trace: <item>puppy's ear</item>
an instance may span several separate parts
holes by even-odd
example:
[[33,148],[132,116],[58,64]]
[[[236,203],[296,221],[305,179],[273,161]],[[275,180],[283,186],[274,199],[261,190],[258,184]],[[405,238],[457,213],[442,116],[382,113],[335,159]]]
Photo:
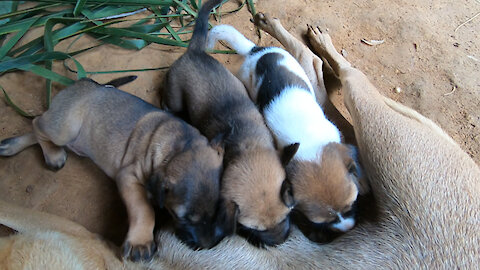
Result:
[[352,145],[347,145],[347,146],[349,150],[349,156],[352,158],[347,161],[346,166],[348,173],[353,175],[355,179],[354,181],[357,186],[360,195],[364,195],[368,193],[370,189],[369,185],[368,180],[363,170],[360,162],[360,158],[357,147]]
[[148,181],[146,188],[153,196],[154,199],[157,203],[159,208],[163,208],[165,203],[165,197],[168,190],[164,181],[162,172],[158,171],[159,172],[154,172]]
[[236,226],[238,217],[239,209],[238,205],[234,202],[230,200],[226,200],[222,198],[219,203],[219,209],[217,218],[218,220],[217,225],[220,230],[218,231],[223,231],[223,235],[233,235],[236,231]]
[[294,207],[295,203],[294,197],[293,194],[293,189],[291,183],[288,179],[285,179],[282,184],[281,189],[281,197],[283,202],[287,207],[292,208]]
[[297,151],[298,151],[300,144],[301,143],[294,143],[284,147],[283,150],[281,157],[281,161],[284,167],[285,166],[286,166],[294,156]]
[[224,140],[225,134],[221,133],[222,134],[219,134],[212,139],[209,144],[214,149],[219,153],[219,155],[223,156],[224,152]]

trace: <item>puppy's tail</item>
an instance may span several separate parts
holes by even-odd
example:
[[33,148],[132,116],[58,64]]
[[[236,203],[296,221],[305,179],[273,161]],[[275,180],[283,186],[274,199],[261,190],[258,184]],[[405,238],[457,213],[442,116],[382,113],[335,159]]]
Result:
[[191,40],[187,50],[194,51],[204,51],[206,48],[207,37],[208,31],[208,20],[210,12],[213,8],[220,4],[224,0],[210,0],[203,5],[200,10],[197,17],[195,26]]
[[208,50],[213,48],[218,40],[222,40],[227,42],[237,53],[244,56],[248,54],[256,46],[253,42],[249,40],[237,30],[233,27],[229,25],[219,25],[214,27],[209,31],[207,45]]
[[50,231],[55,231],[78,237],[87,238],[95,238],[95,235],[82,226],[64,218],[50,214],[34,210],[19,206],[0,200],[0,224],[4,225],[19,232],[24,233],[28,232],[32,233]]

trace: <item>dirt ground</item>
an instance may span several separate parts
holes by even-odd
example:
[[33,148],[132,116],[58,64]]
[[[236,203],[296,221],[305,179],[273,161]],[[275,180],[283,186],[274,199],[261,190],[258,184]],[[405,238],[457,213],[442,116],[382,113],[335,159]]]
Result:
[[[449,1],[445,0],[428,1],[358,0],[350,1],[316,0],[283,1],[273,0],[259,0],[256,5],[257,11],[267,12],[280,19],[286,29],[300,37],[306,32],[306,23],[326,25],[338,50],[343,49],[347,59],[364,72],[383,94],[417,110],[434,121],[447,131],[476,162],[480,163],[480,41],[480,17],[455,29],[480,11],[480,0]],[[120,245],[126,233],[126,214],[113,181],[109,179],[89,160],[70,153],[64,168],[57,172],[46,170],[40,148],[36,145],[10,158],[0,158],[0,198],[22,205],[66,217],[79,223]],[[77,57],[87,71],[146,68],[168,66],[183,53],[184,49],[158,45],[151,45],[140,51],[128,51],[109,46],[102,46]],[[45,110],[45,80],[30,73],[17,72],[0,76],[0,84],[15,102],[32,114],[39,114]],[[120,88],[155,104],[159,104],[158,93],[165,71],[136,72],[137,80]],[[20,116],[2,100],[0,104],[0,139],[31,131],[31,121]],[[221,22],[232,24],[249,38],[261,45],[280,45],[264,32],[260,41],[250,20],[251,14],[244,8],[240,12],[222,17]],[[217,59],[224,63],[232,70],[237,69],[241,60],[238,55],[216,55]],[[91,75],[98,82],[106,82],[121,75],[117,74]],[[369,40],[385,40],[383,44],[372,47],[361,42],[362,38]],[[54,69],[74,79],[76,75],[66,71],[59,62]],[[93,41],[83,37],[75,46],[81,49],[87,46]],[[238,5],[238,1],[233,0],[223,6],[226,11]],[[71,40],[57,45],[58,50],[66,49]],[[55,84],[55,90],[60,91],[63,86]],[[342,92],[338,91],[337,103]],[[26,40],[36,35],[32,33]]]

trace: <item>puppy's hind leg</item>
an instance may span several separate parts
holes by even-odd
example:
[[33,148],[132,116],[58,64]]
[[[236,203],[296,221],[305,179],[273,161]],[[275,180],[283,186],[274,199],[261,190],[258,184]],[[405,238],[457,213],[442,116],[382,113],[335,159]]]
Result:
[[63,118],[58,118],[47,111],[44,115],[38,117],[33,120],[33,129],[37,140],[41,147],[47,167],[55,171],[61,169],[65,164],[67,156],[66,152],[63,147],[75,139],[78,134],[80,126],[76,121],[69,121],[68,115]]
[[0,142],[0,156],[12,156],[23,150],[28,147],[37,143],[37,141],[36,136],[32,133],[28,133],[23,135],[15,137],[8,138],[1,141]]

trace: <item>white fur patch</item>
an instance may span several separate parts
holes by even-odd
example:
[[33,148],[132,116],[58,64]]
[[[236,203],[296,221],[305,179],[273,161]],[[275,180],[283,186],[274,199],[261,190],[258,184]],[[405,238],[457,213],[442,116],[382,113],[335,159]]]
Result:
[[248,54],[255,45],[254,43],[246,38],[237,30],[233,27],[229,25],[219,25],[214,27],[209,31],[207,41],[207,49],[214,49],[215,43],[219,40],[223,40],[227,42],[236,52],[242,55]]
[[355,221],[354,219],[350,217],[345,219],[340,215],[342,214],[337,214],[340,220],[339,222],[332,225],[331,227],[340,231],[345,232],[351,229],[355,225]]
[[283,90],[281,94],[270,103],[264,110],[264,116],[269,127],[275,135],[278,143],[283,147],[296,142],[300,143],[299,148],[293,159],[310,161],[316,159],[321,156],[323,147],[330,142],[335,142],[340,143],[340,132],[326,117],[312,94],[301,88],[292,87]]

